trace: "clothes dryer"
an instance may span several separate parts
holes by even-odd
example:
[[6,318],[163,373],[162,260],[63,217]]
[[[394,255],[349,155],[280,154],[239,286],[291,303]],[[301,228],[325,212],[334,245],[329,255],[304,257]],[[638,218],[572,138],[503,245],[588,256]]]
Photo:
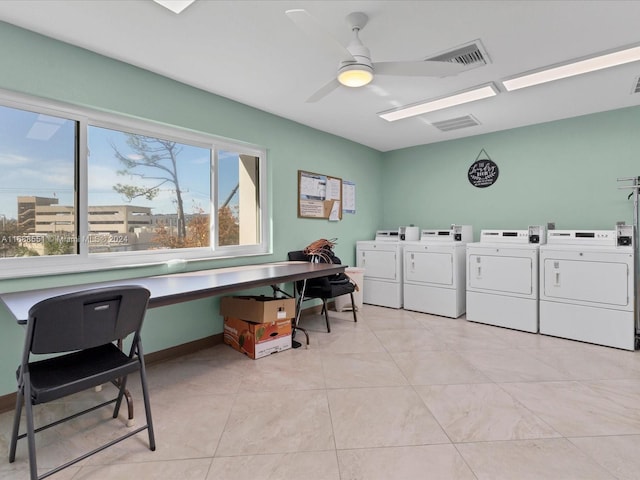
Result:
[[635,299],[633,226],[621,226],[614,230],[549,230],[547,244],[540,249],[540,333],[570,339],[629,350],[635,350],[635,320],[634,309]]
[[540,242],[545,242],[544,227],[532,226],[525,230],[481,230],[480,242],[467,244],[467,267],[466,318],[470,321],[515,329],[534,333],[538,333],[538,258]]
[[419,227],[402,227],[397,230],[377,230],[374,241],[357,241],[356,246],[356,266],[364,269],[363,280],[363,303],[394,308],[403,308],[403,284],[402,267],[403,259],[402,252],[405,241],[414,241],[419,239]]
[[433,229],[422,229],[419,242],[405,242],[403,255],[404,259],[403,303],[404,309],[456,318],[466,312],[466,243],[473,241],[473,228],[469,225],[453,225],[448,229],[439,230]]

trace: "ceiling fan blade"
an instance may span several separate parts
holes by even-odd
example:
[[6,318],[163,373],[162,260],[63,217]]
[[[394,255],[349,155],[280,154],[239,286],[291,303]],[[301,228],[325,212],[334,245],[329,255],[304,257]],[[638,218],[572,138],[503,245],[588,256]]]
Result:
[[373,63],[373,68],[376,75],[418,76],[433,77],[442,77],[456,74],[472,68],[472,66],[449,62],[437,61],[412,61],[410,62],[379,62]]
[[288,17],[305,33],[324,47],[332,50],[334,54],[342,61],[355,61],[354,57],[343,45],[318,23],[306,10],[300,9],[292,9],[285,12]]
[[335,78],[322,87],[317,91],[313,95],[307,99],[305,103],[314,103],[320,100],[340,86],[340,84]]

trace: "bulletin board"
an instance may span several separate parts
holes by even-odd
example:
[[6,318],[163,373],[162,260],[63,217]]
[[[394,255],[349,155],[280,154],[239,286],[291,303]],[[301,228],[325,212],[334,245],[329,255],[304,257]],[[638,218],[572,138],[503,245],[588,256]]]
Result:
[[342,195],[343,187],[341,178],[304,171],[298,170],[298,217],[303,218],[313,218],[326,219],[332,221],[337,221],[342,219]]

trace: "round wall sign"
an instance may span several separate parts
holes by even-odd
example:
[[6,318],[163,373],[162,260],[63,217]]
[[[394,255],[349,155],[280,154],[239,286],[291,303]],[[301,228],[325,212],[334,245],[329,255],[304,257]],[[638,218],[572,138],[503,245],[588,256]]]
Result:
[[468,179],[471,184],[476,187],[481,188],[489,187],[495,183],[499,175],[499,170],[496,163],[489,159],[478,159],[470,167],[468,171]]

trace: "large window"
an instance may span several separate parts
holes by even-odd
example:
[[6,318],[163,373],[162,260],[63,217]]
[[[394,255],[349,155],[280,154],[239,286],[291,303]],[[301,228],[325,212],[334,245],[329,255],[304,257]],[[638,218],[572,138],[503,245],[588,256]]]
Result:
[[266,162],[264,150],[199,133],[77,109],[0,95],[0,163],[3,173],[0,178],[0,277],[87,270],[126,265],[155,263],[178,259],[185,260],[267,253],[269,236],[266,208]]

